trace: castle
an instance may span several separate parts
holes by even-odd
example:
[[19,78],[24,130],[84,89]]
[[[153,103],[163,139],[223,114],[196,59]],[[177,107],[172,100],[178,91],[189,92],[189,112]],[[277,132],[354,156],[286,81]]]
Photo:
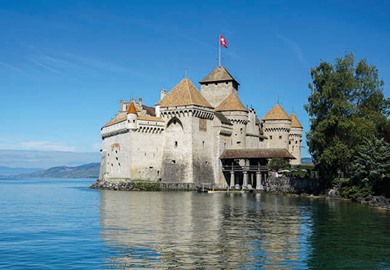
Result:
[[153,180],[168,184],[185,184],[191,186],[212,185],[223,188],[239,186],[261,189],[268,174],[267,163],[272,158],[287,158],[293,166],[300,164],[302,127],[295,114],[288,115],[280,105],[276,104],[260,121],[253,109],[244,107],[238,96],[238,83],[224,66],[218,66],[199,82],[201,86],[200,92],[188,78],[182,79],[171,91],[161,90],[161,98],[153,108],[142,104],[142,100],[120,101],[120,111],[101,128],[102,144],[102,156],[99,180],[112,181],[139,180]]

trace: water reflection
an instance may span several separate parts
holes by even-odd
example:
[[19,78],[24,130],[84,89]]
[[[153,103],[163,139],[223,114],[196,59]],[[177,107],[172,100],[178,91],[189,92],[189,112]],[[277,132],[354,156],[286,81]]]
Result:
[[101,191],[101,215],[102,237],[104,242],[115,250],[115,256],[106,264],[119,268],[143,267],[164,268],[176,267],[189,269],[212,268],[232,269],[236,268],[262,268],[266,269],[283,268],[306,268],[307,257],[310,252],[308,241],[311,234],[312,222],[311,212],[306,204],[300,203],[301,199],[282,196],[278,196],[263,194],[220,193],[214,194],[202,194],[187,192],[174,193],[164,192],[154,193]]

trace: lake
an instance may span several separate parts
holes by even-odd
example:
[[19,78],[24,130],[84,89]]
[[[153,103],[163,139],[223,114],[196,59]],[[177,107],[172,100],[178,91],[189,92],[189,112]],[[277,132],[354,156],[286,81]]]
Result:
[[0,180],[0,269],[127,269],[131,268],[184,269],[390,269],[390,213],[347,201],[306,198],[260,193],[222,193],[204,194],[193,192],[134,192],[93,190],[88,188],[94,181],[76,179]]

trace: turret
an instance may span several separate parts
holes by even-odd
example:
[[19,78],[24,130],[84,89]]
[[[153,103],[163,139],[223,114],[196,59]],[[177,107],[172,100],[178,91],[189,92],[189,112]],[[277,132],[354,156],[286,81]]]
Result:
[[263,118],[263,127],[264,135],[268,137],[268,148],[282,148],[289,149],[289,135],[291,127],[291,120],[287,114],[282,107],[277,103]]
[[301,145],[302,139],[303,127],[294,113],[292,113],[289,118],[291,119],[291,128],[289,136],[289,151],[296,159],[290,161],[291,165],[300,165],[301,163]]
[[246,149],[246,140],[248,117],[248,111],[239,99],[236,93],[233,93],[226,98],[214,111],[221,112],[233,125],[233,133],[232,133],[230,146],[227,148],[236,149]]
[[135,130],[137,129],[137,110],[134,104],[134,103],[133,99],[128,106],[127,111],[127,125],[128,129]]

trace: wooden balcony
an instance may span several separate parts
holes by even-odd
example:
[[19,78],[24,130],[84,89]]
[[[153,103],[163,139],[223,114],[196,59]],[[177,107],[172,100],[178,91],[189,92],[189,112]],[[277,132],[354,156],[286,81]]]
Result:
[[232,164],[230,165],[223,165],[222,170],[225,171],[244,172],[242,171],[251,172],[268,172],[268,167],[265,165],[259,165],[241,166],[236,164]]

